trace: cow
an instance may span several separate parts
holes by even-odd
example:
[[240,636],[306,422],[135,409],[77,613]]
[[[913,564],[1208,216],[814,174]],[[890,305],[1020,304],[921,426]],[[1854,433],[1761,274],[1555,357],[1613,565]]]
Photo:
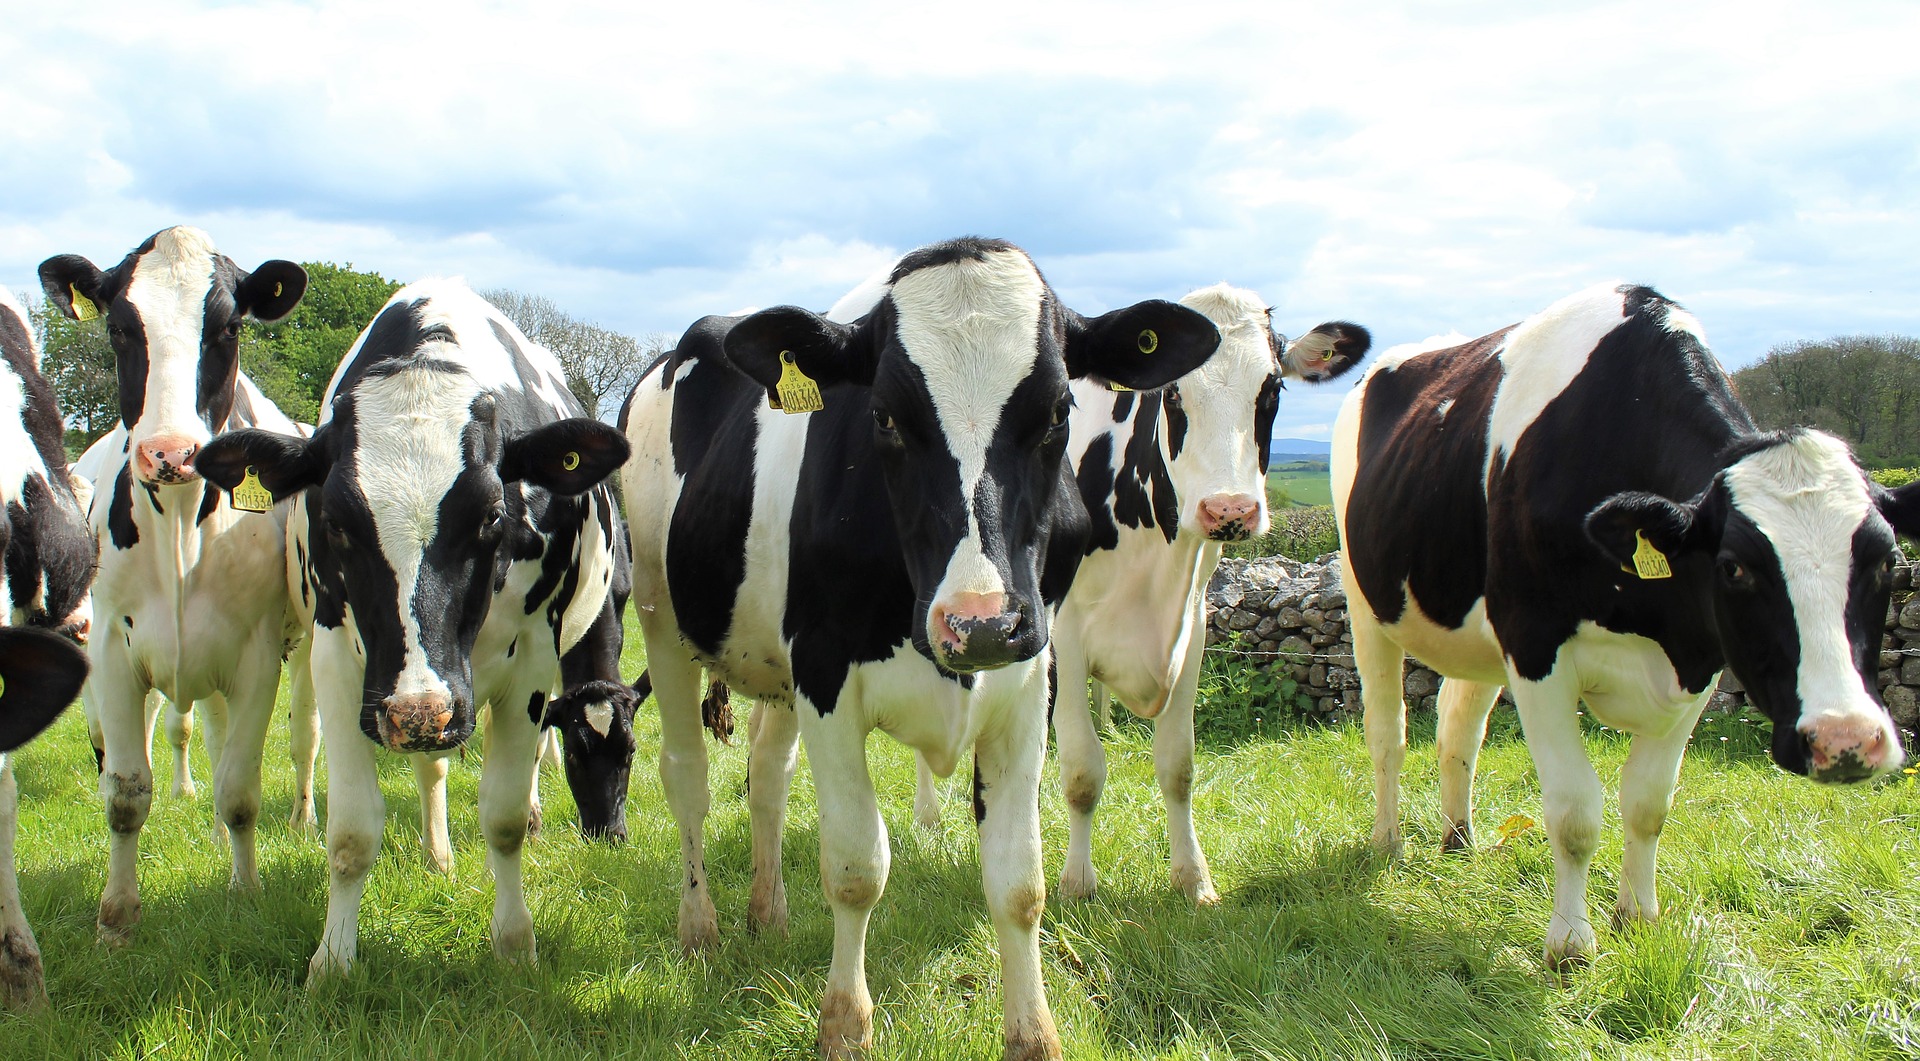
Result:
[[140,917],[136,850],[153,799],[146,696],[157,688],[177,706],[206,701],[217,815],[231,842],[233,888],[258,890],[256,840],[262,749],[294,628],[284,587],[284,510],[259,513],[237,510],[221,491],[208,489],[195,464],[201,449],[218,431],[254,425],[292,432],[295,426],[238,370],[238,337],[244,320],[275,321],[290,313],[306,289],[306,273],[295,263],[271,259],[248,273],[218,251],[204,231],[184,225],[159,231],[108,271],[72,253],[46,259],[38,270],[49,302],[71,319],[104,318],[117,365],[120,420],[111,432],[90,515],[101,558],[93,593],[96,631],[87,644],[92,669],[83,696],[104,740],[100,781],[111,838],[109,867],[97,918],[101,939],[126,943]]
[[0,1006],[15,1009],[43,1005],[46,997],[40,952],[21,904],[14,860],[18,795],[10,754],[46,728],[74,700],[87,673],[86,654],[69,637],[84,633],[75,616],[83,609],[97,554],[68,471],[62,418],[50,387],[40,371],[40,352],[24,309],[7,288],[0,288]]
[[522,883],[522,848],[529,830],[540,723],[561,677],[561,658],[610,614],[617,531],[611,492],[601,481],[626,461],[629,447],[616,429],[586,417],[557,360],[459,280],[423,280],[397,291],[344,357],[323,397],[321,422],[311,438],[257,430],[230,432],[207,445],[199,461],[203,473],[226,490],[262,489],[274,499],[294,498],[290,537],[300,565],[297,599],[311,613],[313,679],[329,766],[327,839],[329,888],[325,929],[309,965],[309,984],[346,972],[356,957],[360,896],[381,842],[384,807],[375,771],[377,750],[426,755],[444,776],[446,756],[469,740],[482,705],[491,705],[480,790],[480,820],[496,889],[490,936],[495,953],[509,960],[534,960],[535,941]]
[[749,915],[755,927],[784,930],[785,900],[778,874],[779,831],[798,738],[805,742],[820,804],[822,885],[835,919],[834,953],[819,1017],[819,1048],[829,1058],[858,1054],[872,1042],[872,1006],[864,971],[865,926],[885,886],[890,853],[864,756],[867,734],[880,727],[927,757],[942,776],[972,747],[983,883],[1002,958],[1006,1057],[1058,1057],[1059,1044],[1039,973],[1038,927],[1044,904],[1037,799],[1045,737],[1050,609],[1062,598],[1085,544],[1086,516],[1064,464],[1072,379],[1093,378],[1138,389],[1159,388],[1213,353],[1218,333],[1198,312],[1153,300],[1087,319],[1062,306],[1026,253],[1007,242],[965,237],[908,253],[869,290],[871,310],[849,324],[790,306],[698,321],[633,391],[626,433],[637,455],[622,476],[633,543],[634,599],[662,718],[661,779],[681,836],[680,943],[693,951],[718,941],[701,836],[708,802],[698,683],[701,666],[757,704],[749,769],[756,872]]
[[1401,660],[1410,653],[1442,674],[1437,739],[1446,848],[1472,847],[1471,778],[1490,709],[1502,685],[1511,691],[1538,774],[1556,881],[1544,959],[1558,969],[1591,956],[1597,941],[1587,913],[1587,875],[1601,829],[1602,786],[1582,744],[1579,706],[1632,739],[1619,790],[1625,849],[1613,919],[1617,927],[1658,917],[1654,859],[1686,743],[1724,668],[1730,668],[1773,723],[1771,755],[1781,768],[1828,784],[1865,780],[1902,762],[1900,739],[1874,689],[1881,620],[1888,603],[1896,534],[1920,532],[1920,485],[1889,492],[1867,480],[1841,441],[1809,429],[1762,433],[1738,400],[1693,316],[1649,287],[1605,284],[1574,294],[1521,323],[1455,347],[1381,357],[1344,403],[1336,424],[1331,476],[1376,800],[1373,845],[1391,856],[1402,848],[1398,777],[1406,750]]

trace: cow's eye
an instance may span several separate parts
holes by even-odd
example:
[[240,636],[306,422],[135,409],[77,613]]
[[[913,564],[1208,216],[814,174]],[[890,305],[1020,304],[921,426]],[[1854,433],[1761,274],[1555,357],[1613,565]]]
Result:
[[871,411],[877,430],[891,435],[897,431],[897,425],[893,417],[883,409],[875,408]]
[[1177,385],[1168,385],[1163,392],[1165,405],[1170,408],[1179,408],[1182,404],[1182,399]]
[[1752,581],[1751,575],[1745,567],[1734,558],[1723,556],[1719,561],[1718,568],[1722,580],[1730,586],[1744,588],[1750,585]]
[[344,524],[337,519],[330,516],[323,519],[323,525],[329,542],[336,547],[345,549],[352,543]]
[[1057,428],[1064,426],[1068,421],[1072,407],[1070,399],[1063,399],[1053,407],[1050,418],[1050,427]]
[[497,503],[483,515],[479,530],[479,534],[483,539],[497,537],[503,525],[505,516],[505,506]]
[[235,317],[228,322],[223,331],[224,337],[230,339],[236,338],[240,333],[242,325],[242,321],[239,317]]

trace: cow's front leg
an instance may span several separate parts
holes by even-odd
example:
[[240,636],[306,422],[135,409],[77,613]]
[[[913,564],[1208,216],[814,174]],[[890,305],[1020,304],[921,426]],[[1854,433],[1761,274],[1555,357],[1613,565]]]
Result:
[[792,778],[797,764],[798,719],[794,708],[756,700],[749,723],[748,801],[750,806],[753,859],[753,880],[749,911],[749,928],[786,935],[788,911],[782,871],[783,831]]
[[277,630],[264,636],[242,657],[227,705],[225,741],[214,771],[216,813],[228,831],[233,857],[231,886],[245,890],[258,890],[261,885],[257,864],[257,826],[261,804],[261,771],[267,732],[275,715],[275,701],[281,673]]
[[309,986],[351,967],[357,952],[357,920],[366,878],[380,850],[384,820],[384,801],[379,788],[375,760],[378,748],[362,731],[359,724],[363,679],[362,665],[351,648],[351,634],[345,629],[316,628],[313,660],[315,685],[329,770],[326,822],[329,886],[326,919],[319,945],[309,964]]
[[[975,746],[976,790],[979,794],[979,842],[984,891],[997,936],[1002,965],[1004,1057],[1009,1061],[1059,1058],[1062,1050],[1046,997],[1039,950],[1039,929],[1046,897],[1040,835],[1038,792],[1045,747],[1045,656],[1031,669],[1030,688],[1001,708],[1000,717],[990,721]],[[1075,709],[1087,716],[1082,704]]]
[[1220,902],[1194,828],[1192,810],[1192,791],[1194,768],[1194,715],[1205,640],[1204,598],[1196,596],[1186,622],[1191,634],[1179,675],[1163,711],[1154,721],[1154,744],[1156,775],[1165,804],[1170,852],[1169,874],[1171,886],[1199,905],[1210,905]]
[[452,875],[453,867],[446,798],[446,780],[449,769],[449,756],[414,753],[409,757],[415,781],[419,808],[422,853],[427,867],[438,873]]
[[524,688],[511,692],[492,708],[486,736],[485,759],[479,790],[481,826],[488,843],[487,863],[495,881],[495,903],[489,933],[496,956],[506,960],[532,962],[536,956],[533,922],[524,895],[522,852],[529,832],[532,809],[532,793],[539,749],[540,730],[524,707],[535,690]]
[[931,832],[940,829],[942,815],[941,802],[937,779],[924,755],[916,753],[914,757],[916,766],[916,786],[914,806],[915,823],[922,829]]
[[1634,922],[1652,922],[1660,914],[1655,875],[1658,841],[1672,804],[1672,799],[1683,755],[1694,728],[1717,683],[1713,683],[1688,707],[1670,732],[1660,736],[1635,735],[1631,739],[1629,756],[1621,772],[1619,800],[1624,836],[1622,868],[1612,922],[1616,929]]
[[[830,715],[823,716],[803,697],[795,707],[814,780],[819,813],[821,885],[834,917],[834,946],[827,986],[822,998],[819,1031],[820,1056],[831,1059],[861,1056],[872,1044],[872,1005],[864,970],[865,939],[871,912],[885,889],[890,857],[886,827],[878,809],[866,759],[867,728],[845,696]],[[1030,801],[1038,789],[1029,789]]]
[[1561,971],[1592,956],[1597,940],[1587,912],[1588,872],[1601,830],[1603,790],[1581,739],[1577,711],[1577,684],[1564,667],[1539,683],[1516,679],[1510,684],[1532,759],[1540,778],[1545,826],[1552,846],[1555,872],[1554,908],[1543,951],[1549,966]]
[[289,825],[295,832],[308,832],[317,825],[314,809],[314,773],[319,742],[319,723],[311,673],[312,637],[302,637],[288,660],[290,709],[289,724],[290,757],[295,771],[295,791],[289,814]]
[[1052,715],[1061,785],[1069,813],[1069,842],[1059,878],[1059,894],[1068,899],[1089,899],[1097,893],[1098,879],[1091,852],[1094,815],[1107,778],[1106,756],[1089,707],[1087,695],[1087,662],[1069,622],[1055,623],[1056,684]]
[[704,864],[704,822],[709,810],[708,762],[700,710],[699,666],[679,653],[676,633],[645,627],[649,669],[661,717],[661,743],[659,767],[665,797],[679,829],[682,872],[682,890],[678,921],[680,945],[689,952],[712,948],[718,945],[717,919]]
[[[1376,851],[1393,859],[1402,855],[1403,843],[1400,815],[1400,776],[1406,751],[1403,652],[1369,612],[1363,601],[1348,612],[1363,709],[1365,738],[1373,770],[1375,811],[1371,842]],[[1353,585],[1347,585],[1349,601],[1361,601]]]
[[1473,845],[1472,812],[1472,790],[1478,755],[1484,740],[1488,718],[1501,686],[1446,677],[1440,684],[1437,701],[1436,755],[1438,763],[1441,806],[1447,825],[1442,847],[1447,851],[1470,850]]
[[141,913],[137,871],[139,835],[151,809],[152,783],[145,702],[148,686],[134,677],[130,661],[112,637],[98,637],[89,643],[92,668],[83,694],[99,719],[104,746],[99,784],[110,834],[109,864],[97,918],[98,939],[110,945],[128,944]]
[[190,750],[194,719],[190,709],[175,710],[158,690],[149,690],[146,698],[147,728],[151,733],[156,721],[161,722],[167,743],[172,751],[173,777],[171,793],[174,798],[188,800],[197,798],[198,790],[191,771]]
[[0,752],[0,1005],[13,1010],[43,1007],[46,1003],[43,969],[40,952],[22,907],[15,867],[14,843],[17,820],[17,789],[10,755]]

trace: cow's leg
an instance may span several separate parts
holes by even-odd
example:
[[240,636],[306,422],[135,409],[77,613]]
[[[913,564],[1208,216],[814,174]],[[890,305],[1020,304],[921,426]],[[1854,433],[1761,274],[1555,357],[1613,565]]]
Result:
[[[1045,718],[1039,707],[1045,703],[1046,666],[1043,658],[1032,669],[1029,689],[1006,704],[982,734],[975,747],[976,790],[980,800],[978,823],[983,886],[997,938],[1002,965],[1004,1057],[1009,1061],[1060,1058],[1061,1047],[1046,997],[1039,950],[1039,931],[1046,898],[1037,797],[1045,750]],[[1091,724],[1090,713],[1077,702],[1075,710]],[[1074,691],[1084,686],[1061,686]]]
[[104,769],[105,739],[96,705],[83,697],[82,710],[90,741],[96,760],[96,768],[97,774]]
[[192,776],[189,751],[193,729],[193,717],[190,704],[186,710],[175,710],[158,690],[150,690],[146,697],[147,727],[150,733],[156,721],[163,723],[166,740],[172,750],[173,778],[171,793],[174,798],[190,800],[197,798],[197,787]]
[[[803,697],[794,706],[815,783],[819,815],[821,885],[834,916],[834,946],[827,986],[822,996],[818,1048],[825,1059],[861,1056],[872,1044],[872,1005],[864,970],[865,939],[871,912],[884,890],[889,866],[887,830],[877,806],[866,757],[867,728],[853,716],[858,707],[844,694],[833,713],[824,717]],[[1034,802],[1038,790],[1029,790],[1030,802]]]
[[13,1010],[43,1007],[46,1002],[43,970],[40,952],[22,907],[15,867],[14,844],[17,820],[17,786],[13,775],[12,756],[0,752],[0,1005]]
[[[487,862],[494,879],[495,899],[489,934],[495,955],[505,960],[532,962],[536,956],[532,917],[525,900],[523,880],[523,850],[530,826],[534,777],[538,767],[539,726],[524,709],[505,709],[497,705],[491,713],[486,735],[485,760],[479,787],[480,823],[488,844]],[[535,690],[522,688],[506,696],[501,704],[524,705]]]
[[695,951],[718,946],[717,920],[704,865],[704,822],[709,810],[708,763],[701,714],[698,664],[677,652],[677,636],[673,631],[645,625],[645,641],[649,648],[648,667],[661,716],[660,772],[664,793],[679,830],[683,885],[678,920],[680,943],[685,950]]
[[289,825],[294,831],[309,832],[316,826],[313,798],[314,773],[319,742],[319,724],[311,673],[311,637],[302,637],[295,647],[288,662],[290,711],[289,725],[290,753],[295,775],[295,790],[289,816]]
[[563,767],[559,750],[559,734],[553,730],[537,730],[535,754],[535,762],[530,799],[530,812],[528,834],[530,838],[539,835],[543,827],[543,814],[540,793],[540,775],[542,765],[551,765],[555,770]]
[[1170,880],[1172,887],[1202,906],[1220,902],[1211,879],[1209,867],[1194,830],[1191,793],[1194,768],[1194,713],[1205,642],[1204,599],[1196,596],[1186,621],[1192,631],[1180,672],[1163,712],[1154,719],[1154,742],[1156,773],[1165,803],[1170,851]]
[[1554,909],[1543,952],[1550,966],[1562,970],[1592,955],[1596,938],[1587,913],[1587,876],[1601,830],[1603,789],[1581,739],[1576,707],[1578,696],[1577,682],[1564,667],[1538,683],[1518,679],[1510,683],[1529,749],[1540,779],[1545,824],[1553,851],[1555,874]]
[[237,670],[231,698],[209,697],[209,702],[228,700],[226,738],[214,770],[216,812],[228,830],[234,859],[231,883],[234,888],[257,891],[261,886],[257,865],[257,827],[262,801],[262,767],[267,734],[274,718],[281,668],[277,629],[263,636],[244,653]]
[[782,871],[783,832],[791,783],[797,762],[798,722],[794,708],[756,700],[749,723],[748,798],[752,824],[753,880],[748,923],[753,930],[787,934],[788,911]]
[[[221,759],[228,739],[229,721],[228,700],[219,694],[211,694],[206,698],[193,702],[188,710],[168,711],[169,723],[177,716],[185,720],[190,731],[192,720],[184,717],[190,713],[198,718],[213,778],[217,781]],[[228,844],[229,836],[226,824],[216,807],[212,832],[216,843]],[[184,758],[184,748],[179,754]]]
[[1635,921],[1652,922],[1660,913],[1655,876],[1655,867],[1659,837],[1672,804],[1672,798],[1684,752],[1699,717],[1715,689],[1711,684],[1667,733],[1658,737],[1632,736],[1629,755],[1620,775],[1620,807],[1624,836],[1622,868],[1612,922],[1617,929]]
[[453,870],[446,797],[446,780],[449,768],[449,756],[414,752],[410,757],[418,797],[422,853],[428,868],[442,874],[451,874]]
[[1469,850],[1473,847],[1472,790],[1478,755],[1483,744],[1488,718],[1502,686],[1451,678],[1441,680],[1438,696],[1436,746],[1441,805],[1448,826],[1442,843],[1445,850]]
[[1085,693],[1089,668],[1077,636],[1072,633],[1071,624],[1063,622],[1055,625],[1054,654],[1057,678],[1052,719],[1056,742],[1060,782],[1069,813],[1069,842],[1059,878],[1059,894],[1068,899],[1089,899],[1096,894],[1099,879],[1090,854],[1094,815],[1106,782],[1107,766],[1104,747],[1094,725]]
[[97,928],[100,940],[113,946],[130,942],[134,926],[140,918],[137,873],[139,835],[151,809],[152,778],[149,754],[150,739],[144,707],[148,687],[135,676],[125,652],[115,650],[114,638],[94,638],[89,646],[92,668],[82,694],[96,708],[105,745],[99,784],[110,834],[109,864],[98,913]]
[[1101,733],[1106,734],[1113,732],[1112,698],[1110,692],[1104,683],[1094,679],[1090,684],[1090,700],[1093,716]]
[[315,688],[329,768],[325,822],[328,858],[328,905],[321,941],[309,964],[309,985],[349,969],[357,953],[357,919],[366,878],[380,850],[385,805],[378,783],[375,760],[377,746],[365,737],[360,727],[363,672],[352,648],[351,635],[346,629],[315,628],[312,664]]
[[915,822],[921,829],[932,832],[940,828],[942,816],[937,779],[924,756],[916,752],[914,757],[916,766],[916,788],[914,806]]
[[1365,737],[1373,769],[1376,810],[1371,842],[1375,850],[1395,859],[1401,855],[1403,843],[1400,816],[1400,776],[1406,749],[1405,705],[1403,700],[1404,652],[1373,617],[1363,603],[1348,612],[1363,705]]

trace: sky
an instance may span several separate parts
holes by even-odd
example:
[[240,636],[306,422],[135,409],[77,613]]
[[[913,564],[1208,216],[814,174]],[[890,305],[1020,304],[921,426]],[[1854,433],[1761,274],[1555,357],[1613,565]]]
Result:
[[[106,2],[9,10],[0,60],[0,283],[32,295],[38,261],[56,253],[82,253],[104,267],[168,224],[199,224],[245,269],[271,257],[348,263],[401,281],[448,274],[546,296],[571,315],[625,332],[678,334],[700,315],[787,303],[819,309],[913,246],[964,234],[1006,237],[1028,250],[1067,305],[1088,314],[1225,281],[1259,291],[1288,335],[1337,317],[1368,325],[1378,349],[1443,333],[1486,334],[1596,281],[1648,282],[1695,312],[1724,364],[1736,369],[1781,343],[1847,333],[1920,332],[1920,4],[1892,3],[1481,2],[1172,4],[1059,2],[736,4]],[[1275,435],[1325,439],[1347,381],[1287,391]]]

